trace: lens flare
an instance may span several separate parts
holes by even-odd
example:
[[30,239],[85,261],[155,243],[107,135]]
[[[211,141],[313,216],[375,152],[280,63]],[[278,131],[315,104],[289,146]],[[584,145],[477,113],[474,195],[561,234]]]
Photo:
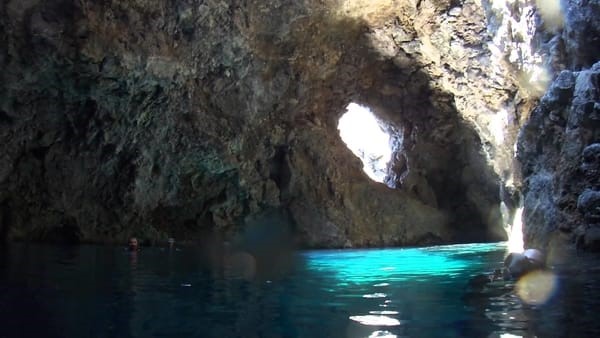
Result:
[[552,272],[540,270],[538,271],[534,271],[522,277],[516,284],[516,291],[520,298],[525,302],[532,305],[540,305],[546,303],[553,295],[557,286],[557,278]]
[[560,0],[536,0],[536,4],[539,11],[543,20],[543,23],[547,29],[553,30],[557,30],[563,27],[564,21],[564,15],[561,7]]

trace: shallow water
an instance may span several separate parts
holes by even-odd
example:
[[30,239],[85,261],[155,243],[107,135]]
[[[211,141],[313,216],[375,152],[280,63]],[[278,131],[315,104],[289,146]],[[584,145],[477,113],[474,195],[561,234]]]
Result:
[[600,336],[600,327],[595,312],[600,309],[600,274],[591,261],[585,273],[551,271],[557,283],[546,303],[535,305],[525,304],[514,292],[514,284],[496,283],[477,291],[467,285],[471,277],[500,267],[506,252],[505,244],[499,243],[401,249],[304,251],[291,254],[258,258],[247,253],[235,253],[217,263],[198,248],[147,248],[133,255],[120,247],[96,246],[64,247],[18,244],[2,248],[0,262],[0,337],[513,337],[577,337]]

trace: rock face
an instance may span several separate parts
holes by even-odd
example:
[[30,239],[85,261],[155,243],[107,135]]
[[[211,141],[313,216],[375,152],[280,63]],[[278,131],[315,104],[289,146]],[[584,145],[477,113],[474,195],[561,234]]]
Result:
[[523,129],[519,146],[519,157],[523,164],[523,173],[525,178],[525,215],[527,226],[525,234],[528,241],[539,246],[546,246],[554,237],[562,235],[570,240],[574,241],[581,237],[580,242],[587,247],[598,246],[589,242],[590,238],[600,224],[600,193],[599,189],[600,149],[599,139],[600,133],[600,62],[588,69],[575,72],[565,70],[561,72],[533,112],[529,121]]
[[[505,239],[499,203],[515,208],[515,200],[500,192],[511,190],[513,143],[532,99],[520,89],[514,66],[504,57],[519,48],[518,33],[498,32],[499,22],[508,18],[488,3],[470,0],[459,3],[445,0],[402,1],[169,1],[5,0],[0,8],[0,143],[0,233],[3,238],[68,241],[121,241],[132,234],[151,240],[167,239],[242,238],[257,224],[274,222],[303,246],[326,247],[427,244]],[[386,186],[370,181],[337,133],[337,122],[351,100],[370,107],[392,135],[394,151]],[[573,88],[595,81],[595,70],[564,74],[565,88],[555,85],[561,107],[578,97]],[[592,124],[596,109],[588,95],[581,99],[581,123]],[[527,196],[553,196],[543,182],[530,180]],[[588,135],[567,149],[575,157],[594,139]],[[544,120],[550,115],[540,108],[532,116],[533,121]],[[526,174],[544,174],[525,159]],[[589,63],[592,54],[578,54],[577,66]],[[548,207],[545,216],[557,211]]]
[[555,75],[547,91],[533,111],[519,138],[518,156],[523,168],[525,239],[532,246],[553,248],[577,243],[580,249],[600,250],[600,215],[597,208],[600,184],[600,99],[600,58],[598,40],[600,36],[600,3],[596,1],[583,2],[567,1],[563,7],[564,15],[559,25],[538,35],[538,46],[541,53],[547,56],[547,66],[550,73]]

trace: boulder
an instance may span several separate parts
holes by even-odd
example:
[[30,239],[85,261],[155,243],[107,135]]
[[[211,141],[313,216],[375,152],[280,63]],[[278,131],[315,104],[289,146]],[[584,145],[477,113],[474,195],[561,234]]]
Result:
[[544,255],[540,250],[536,249],[528,249],[524,251],[523,255],[534,265],[538,265],[539,267],[543,267],[545,264],[545,257]]
[[504,265],[510,278],[517,279],[526,274],[538,268],[539,268],[538,264],[532,263],[524,254],[518,253],[511,253],[505,258]]

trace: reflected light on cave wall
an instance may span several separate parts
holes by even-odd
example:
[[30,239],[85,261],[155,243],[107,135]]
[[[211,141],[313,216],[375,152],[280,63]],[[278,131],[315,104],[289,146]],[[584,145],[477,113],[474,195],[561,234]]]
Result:
[[362,160],[365,173],[373,180],[382,183],[386,175],[386,167],[391,158],[390,137],[382,128],[378,120],[368,108],[351,102],[347,107],[347,112],[339,119],[338,129],[342,139],[353,153]]
[[508,112],[504,109],[499,111],[491,118],[489,128],[495,141],[497,145],[502,145],[505,140],[504,132],[508,125]]
[[564,15],[561,6],[561,0],[536,0],[536,5],[542,17],[544,24],[546,28],[552,30],[556,30],[562,28],[564,23]]
[[[564,13],[559,0],[535,0],[535,5],[527,5],[518,3],[514,0],[491,0],[491,7],[498,21],[498,25],[492,39],[488,46],[494,61],[499,67],[503,64],[503,60],[507,60],[514,65],[519,72],[518,76],[521,88],[533,96],[538,97],[544,94],[551,80],[551,75],[546,63],[547,55],[532,48],[535,34],[539,25],[536,13],[540,16],[544,29],[548,31],[559,31],[564,25]],[[515,6],[519,6],[519,10],[515,12]]]

